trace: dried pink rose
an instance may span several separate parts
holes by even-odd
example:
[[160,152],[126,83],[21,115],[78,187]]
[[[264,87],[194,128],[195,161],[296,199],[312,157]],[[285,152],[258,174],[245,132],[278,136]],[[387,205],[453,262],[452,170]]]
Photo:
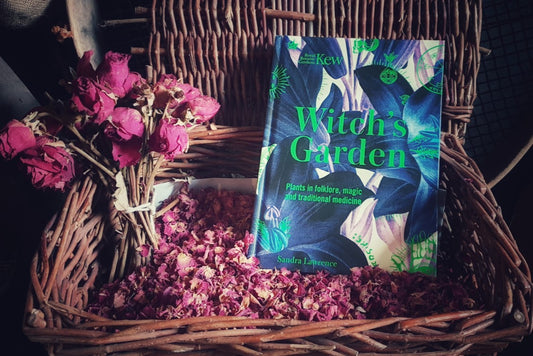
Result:
[[150,150],[156,152],[163,154],[167,160],[171,160],[178,154],[185,152],[188,146],[188,136],[185,126],[179,125],[175,119],[170,119],[166,118],[161,120],[160,120],[148,142]]
[[179,104],[179,100],[175,96],[175,94],[178,82],[177,78],[171,74],[163,74],[158,81],[154,86],[154,102],[153,104],[154,108],[161,109],[166,108],[167,104],[171,107],[175,107]]
[[148,83],[146,79],[136,73],[133,74],[139,77],[130,76],[127,80],[133,80],[131,89],[128,95],[128,97],[136,101],[144,97],[152,99],[151,98],[153,95],[152,88],[150,84]]
[[116,141],[112,141],[112,153],[113,159],[119,163],[119,168],[122,169],[122,168],[134,165],[140,161],[141,157],[140,151],[142,147],[142,142],[141,138],[135,137],[130,140],[118,142]]
[[105,135],[115,142],[121,142],[128,141],[136,137],[142,137],[144,130],[144,126],[141,113],[137,110],[125,107],[117,107],[110,114],[105,126],[104,131]]
[[0,133],[0,154],[5,159],[9,160],[13,158],[23,151],[31,147],[36,145],[36,139],[31,129],[18,120],[10,120]]
[[190,85],[191,84],[183,83],[179,83],[178,82],[177,87],[182,93],[184,103],[185,102],[189,102],[194,99],[201,96],[201,93],[199,89]]
[[137,92],[139,87],[141,87],[146,83],[146,79],[145,79],[138,73],[134,72],[130,72],[123,84],[123,87],[126,94],[124,94],[134,98],[138,95]]
[[78,77],[74,84],[72,101],[78,111],[83,112],[92,117],[93,122],[96,124],[101,124],[109,115],[113,110],[116,103],[115,99],[104,90],[102,88],[96,81],[87,77]]
[[202,123],[207,121],[214,117],[220,108],[220,104],[214,98],[207,96],[200,96],[193,99],[188,102],[188,107],[190,111],[194,118],[195,123]]
[[116,95],[120,98],[125,97],[130,92],[132,85],[139,76],[137,73],[131,73],[128,66],[131,55],[109,51],[105,55],[103,62],[96,68],[96,75],[99,83],[109,88]]
[[112,142],[112,155],[115,161],[119,162],[119,168],[133,165],[139,162],[141,157],[142,139],[144,131],[144,126],[141,113],[137,110],[125,107],[118,107],[113,110],[105,124],[104,133]]
[[159,79],[155,85],[156,92],[158,90],[164,89],[171,90],[172,90],[176,88],[179,83],[179,81],[175,75],[173,74],[162,74],[159,78]]
[[163,74],[155,85],[154,90],[155,97],[154,102],[154,107],[157,108],[162,109],[166,107],[172,112],[191,100],[201,95],[200,90],[188,84],[180,83],[176,77],[172,74]]
[[71,154],[66,150],[63,142],[59,141],[54,141],[45,137],[38,137],[36,145],[24,151],[21,155],[21,161],[26,167],[28,173],[31,176],[33,185],[38,188],[51,188],[60,190],[64,190],[67,183],[71,181],[75,173],[74,164],[74,160]]
[[78,77],[85,77],[93,79],[96,79],[96,72],[93,67],[91,63],[91,59],[94,52],[93,50],[88,50],[90,51],[85,51],[84,53],[78,62],[76,69],[76,73]]

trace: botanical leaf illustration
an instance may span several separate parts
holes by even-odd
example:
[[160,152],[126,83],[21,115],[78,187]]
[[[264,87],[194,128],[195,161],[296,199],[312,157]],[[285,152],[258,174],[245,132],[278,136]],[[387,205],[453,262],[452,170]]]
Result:
[[402,117],[404,105],[402,102],[402,96],[406,95],[410,96],[413,92],[412,88],[408,81],[398,72],[384,65],[370,65],[356,69],[355,73],[363,90],[368,97],[372,105],[382,117]]
[[[283,139],[272,152],[266,165],[263,177],[265,186],[263,198],[263,203],[265,207],[272,206],[280,207],[286,193],[286,182],[293,182],[308,181],[317,177],[312,164],[301,164],[293,159],[290,152],[290,147],[294,138],[293,136]],[[296,146],[296,152],[300,154],[303,150],[308,150],[310,146],[306,145],[304,140]]]

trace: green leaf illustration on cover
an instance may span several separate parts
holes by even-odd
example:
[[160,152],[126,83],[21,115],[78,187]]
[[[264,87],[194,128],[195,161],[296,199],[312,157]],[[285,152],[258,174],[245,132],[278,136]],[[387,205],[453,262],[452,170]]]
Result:
[[435,274],[439,220],[439,192],[438,185],[441,102],[442,98],[443,41],[433,41],[326,38],[279,36],[275,40],[271,82],[256,203],[252,232],[256,237],[250,253],[258,258],[263,267],[296,269],[306,272],[325,270],[335,273],[346,273],[354,266],[377,265],[390,270],[420,271],[429,274]]

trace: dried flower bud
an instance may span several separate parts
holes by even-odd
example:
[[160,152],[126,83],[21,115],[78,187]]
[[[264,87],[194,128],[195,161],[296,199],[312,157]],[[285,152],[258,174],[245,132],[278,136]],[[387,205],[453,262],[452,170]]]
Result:
[[72,156],[66,149],[63,141],[54,141],[45,137],[38,137],[36,145],[24,151],[21,156],[20,160],[26,167],[28,174],[31,176],[33,185],[38,188],[51,188],[63,191],[67,183],[71,181],[75,173],[74,164],[74,160]]
[[188,106],[193,116],[196,123],[201,123],[210,120],[219,111],[220,105],[214,98],[207,96],[200,96],[195,98],[188,102]]
[[171,160],[178,154],[180,154],[186,151],[188,146],[188,135],[184,126],[178,124],[175,119],[161,119],[159,122],[149,140],[149,147],[151,151],[157,152],[163,154],[167,160]]
[[115,107],[116,101],[112,94],[108,93],[92,79],[85,77],[79,77],[74,84],[72,101],[75,107],[79,112],[83,112],[90,116],[95,124],[101,124],[109,115]]
[[5,159],[9,160],[13,158],[23,151],[36,145],[36,139],[31,129],[18,120],[10,120],[5,127],[0,133],[0,155]]
[[132,85],[139,76],[137,73],[130,73],[128,65],[131,55],[109,51],[105,54],[104,61],[100,64],[96,70],[97,79],[100,84],[110,89],[116,95],[120,98],[124,97],[128,94],[132,87]]

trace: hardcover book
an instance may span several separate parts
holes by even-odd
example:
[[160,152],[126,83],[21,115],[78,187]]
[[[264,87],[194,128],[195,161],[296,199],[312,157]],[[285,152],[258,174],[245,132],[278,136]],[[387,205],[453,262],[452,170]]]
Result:
[[256,205],[252,230],[256,240],[249,253],[257,257],[264,268],[285,268],[307,272],[326,270],[332,273],[347,273],[353,267],[368,265],[379,266],[391,271],[407,270],[435,274],[436,268],[439,216],[439,171],[441,102],[443,84],[444,42],[431,40],[374,40],[285,36],[277,36],[275,40],[268,108],[258,180]]

